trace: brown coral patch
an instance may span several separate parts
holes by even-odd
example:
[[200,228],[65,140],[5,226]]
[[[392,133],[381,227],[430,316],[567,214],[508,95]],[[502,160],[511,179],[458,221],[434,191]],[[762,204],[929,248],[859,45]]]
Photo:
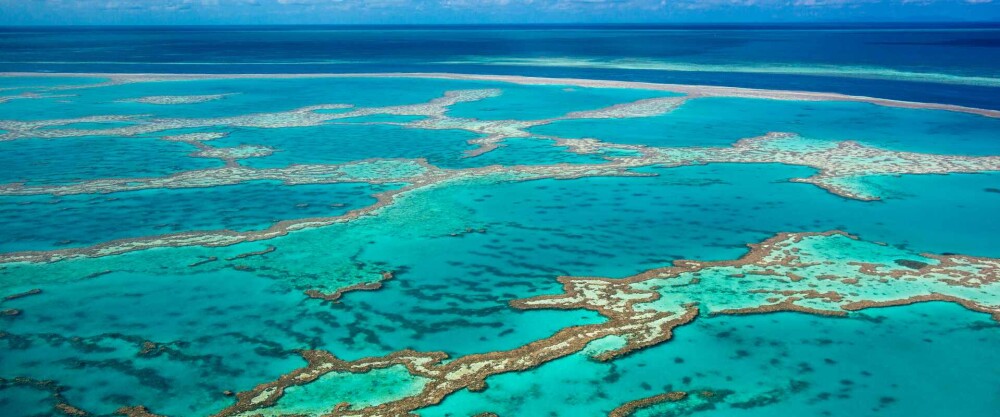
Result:
[[226,258],[227,261],[231,261],[241,259],[252,257],[265,255],[273,252],[278,249],[276,246],[270,245],[267,248],[259,251],[256,251],[239,254],[229,258]]
[[394,278],[394,273],[390,271],[386,271],[381,274],[380,278],[377,282],[364,283],[360,283],[337,289],[337,290],[332,293],[326,293],[313,289],[305,291],[305,294],[311,298],[319,299],[335,303],[339,302],[340,298],[346,293],[356,291],[373,291],[382,288],[384,282]]
[[933,293],[931,294],[914,296],[909,298],[896,300],[880,301],[869,301],[867,300],[854,302],[842,305],[841,308],[848,311],[856,311],[869,308],[873,308],[888,307],[910,305],[920,303],[938,301],[955,303],[969,310],[990,314],[995,321],[1000,322],[1000,311],[986,307],[980,304],[970,300],[942,294]]
[[164,416],[150,412],[146,407],[142,406],[129,406],[127,407],[121,407],[116,410],[115,414],[122,415],[128,417],[164,417]]
[[43,290],[39,289],[32,289],[27,291],[20,293],[9,295],[4,297],[2,301],[8,301],[25,297],[35,295],[41,294]]
[[627,417],[633,415],[637,410],[649,407],[653,405],[668,402],[674,402],[683,400],[688,397],[688,392],[676,391],[661,394],[636,400],[630,401],[619,406],[614,409],[609,413],[608,417]]

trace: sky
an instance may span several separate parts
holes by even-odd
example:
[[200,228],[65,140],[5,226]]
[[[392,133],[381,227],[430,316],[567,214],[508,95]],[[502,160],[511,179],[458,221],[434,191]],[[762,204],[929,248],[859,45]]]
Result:
[[118,24],[136,25],[189,24],[433,24],[520,23],[672,23],[751,22],[973,21],[1000,22],[1000,0],[345,0],[0,0],[0,25],[95,25]]

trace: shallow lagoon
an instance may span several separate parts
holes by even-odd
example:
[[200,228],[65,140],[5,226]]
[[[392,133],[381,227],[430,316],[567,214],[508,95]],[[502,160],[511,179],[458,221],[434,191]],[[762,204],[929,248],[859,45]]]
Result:
[[366,184],[343,184],[284,186],[275,182],[264,181],[208,189],[144,190],[105,194],[83,194],[63,196],[37,196],[7,197],[0,199],[0,208],[10,222],[4,239],[0,241],[5,251],[44,250],[59,247],[87,245],[117,239],[204,230],[256,230],[265,229],[281,220],[292,218],[331,217],[375,202],[372,194],[385,187],[373,187]]
[[690,100],[671,113],[638,121],[631,119],[582,120],[561,121],[531,129],[536,134],[570,137],[592,137],[611,142],[664,146],[725,146],[743,138],[762,136],[770,132],[791,132],[808,138],[835,141],[851,140],[882,148],[925,153],[983,155],[1000,154],[1000,143],[996,139],[1000,126],[1000,120],[973,115],[915,109],[888,108],[865,103],[780,101],[742,98],[699,98]]
[[56,184],[103,178],[126,178],[164,176],[184,171],[220,167],[223,163],[209,159],[188,157],[197,149],[187,144],[163,141],[153,138],[138,137],[125,140],[116,137],[100,136],[90,136],[77,138],[45,140],[41,139],[0,142],[0,163],[4,168],[0,173],[0,182],[7,183],[23,182],[27,184]]
[[334,164],[373,158],[426,158],[429,162],[443,166],[454,164],[463,157],[464,152],[473,148],[465,142],[479,136],[465,131],[437,131],[410,129],[398,126],[349,124],[283,129],[242,129],[231,133],[225,138],[217,140],[213,144],[221,146],[237,146],[243,144],[262,144],[279,150],[272,155],[243,161],[242,165],[258,168],[285,167],[294,164]]
[[[212,415],[235,401],[225,391],[244,392],[306,365],[297,349],[322,349],[349,361],[407,350],[444,352],[452,359],[522,347],[568,328],[602,323],[607,320],[591,310],[517,310],[509,301],[563,291],[558,275],[625,277],[681,259],[732,260],[747,253],[747,246],[783,232],[842,231],[911,251],[997,257],[1000,176],[995,173],[864,177],[881,201],[859,201],[788,179],[810,177],[816,170],[801,166],[723,163],[669,168],[643,167],[606,175],[589,173],[568,179],[531,176],[532,171],[499,172],[495,166],[594,167],[634,153],[618,149],[583,155],[542,137],[506,138],[498,149],[473,158],[464,157],[475,131],[384,125],[422,120],[406,115],[378,115],[338,120],[314,126],[270,128],[219,128],[229,135],[206,142],[215,148],[265,144],[276,153],[237,162],[252,169],[340,163],[372,158],[426,158],[447,181],[415,174],[415,187],[379,210],[321,227],[307,227],[268,239],[216,246],[165,247],[98,257],[0,264],[0,295],[15,295],[38,287],[40,294],[2,301],[4,332],[0,338],[2,378],[24,377],[56,381],[67,403],[96,414],[112,414],[118,407],[141,404],[162,415]],[[847,414],[874,412],[900,416],[920,410],[942,415],[950,408],[928,393],[921,374],[949,381],[949,397],[982,398],[1000,379],[1000,371],[988,359],[998,331],[989,317],[951,304],[933,303],[852,313],[844,320],[788,312],[746,317],[701,317],[678,330],[673,340],[603,364],[576,353],[527,371],[488,377],[484,393],[461,390],[421,415],[470,415],[480,412],[603,415],[622,403],[669,390],[717,390],[720,401],[696,415]],[[370,194],[405,184],[283,184],[276,180],[225,186],[165,188],[95,194],[0,196],[0,211],[9,225],[5,251],[79,248],[124,237],[136,239],[182,231],[263,229],[278,221],[337,215],[375,203]],[[578,123],[603,141],[664,146],[725,145],[758,131],[793,130],[821,140],[855,139],[886,148],[947,154],[996,154],[990,118],[933,111],[884,109],[865,104],[777,102],[722,98],[694,100],[663,116],[561,122],[533,128],[581,138],[570,126]],[[132,111],[137,104],[106,100],[167,93],[206,94],[242,89],[242,93],[192,105],[142,105],[160,117],[208,117],[237,115],[254,100],[271,103],[267,111],[341,102],[377,106],[421,103],[458,88],[506,88],[504,83],[436,80],[297,80],[214,81],[130,84],[81,90],[86,115]],[[546,117],[664,95],[642,91],[515,86],[512,93],[453,105],[445,114],[487,120]],[[287,397],[261,412],[322,414],[343,400],[361,407],[412,395],[422,387],[396,366],[368,373],[330,374],[313,384],[288,388]],[[190,146],[156,139],[160,134],[107,138],[117,157],[104,165],[90,162],[45,176],[46,168],[22,168],[16,175],[42,185],[98,178],[171,175],[154,163],[135,172],[125,170],[152,150],[117,143]],[[36,387],[0,384],[0,410],[15,416],[48,412],[55,401]],[[25,138],[3,143],[30,155],[89,139],[75,137],[45,140]],[[218,162],[174,152],[182,169],[208,173]],[[343,293],[334,301],[312,298],[305,293],[315,289],[325,296],[383,279],[387,270],[394,274],[378,288]],[[905,115],[877,125],[848,123],[872,110]],[[589,98],[554,107],[531,98],[579,93]],[[285,102],[274,98],[292,86],[309,87],[303,97]],[[967,415],[988,415],[995,403],[968,401]],[[690,107],[717,103],[720,112],[685,117]],[[0,107],[2,119],[29,119],[25,113]],[[768,104],[750,111],[736,111],[749,101]],[[720,115],[747,118],[740,123],[724,123]],[[410,94],[390,97],[388,90],[404,87]],[[796,108],[790,120],[774,109]],[[917,113],[939,116],[911,123]],[[913,128],[905,135],[894,132],[902,124]],[[973,389],[957,382],[976,379]],[[915,360],[931,364],[914,371]]]
[[516,414],[545,415],[605,415],[620,404],[625,392],[636,399],[674,390],[715,391],[719,401],[703,401],[693,394],[690,400],[652,407],[635,415],[640,416],[704,415],[709,416],[825,415],[948,416],[958,412],[970,415],[989,415],[998,404],[993,385],[1000,373],[994,366],[981,366],[993,356],[992,347],[999,343],[996,324],[986,316],[970,313],[952,305],[930,304],[872,311],[851,319],[818,318],[796,313],[704,319],[678,330],[675,340],[609,364],[595,362],[582,355],[574,355],[522,374],[497,376],[488,380],[490,388],[481,394],[462,392],[421,414],[429,416],[465,416],[488,411],[501,415]]

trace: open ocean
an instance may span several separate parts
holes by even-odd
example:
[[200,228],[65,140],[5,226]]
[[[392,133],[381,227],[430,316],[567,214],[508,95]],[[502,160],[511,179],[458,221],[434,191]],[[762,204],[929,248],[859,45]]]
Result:
[[505,74],[739,86],[758,88],[827,91],[917,101],[951,103],[1000,109],[1000,24],[943,24],[918,26],[898,24],[824,25],[820,24],[756,26],[456,26],[385,26],[65,27],[10,27],[0,30],[0,71],[222,73],[439,72]]

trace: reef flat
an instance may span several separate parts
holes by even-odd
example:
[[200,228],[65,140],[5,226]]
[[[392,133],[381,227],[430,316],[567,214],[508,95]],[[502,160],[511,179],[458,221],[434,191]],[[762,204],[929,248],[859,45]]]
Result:
[[[950,301],[974,311],[986,312],[1000,323],[1000,259],[922,255],[924,261],[912,259],[913,254],[878,248],[865,243],[844,252],[862,254],[845,263],[840,251],[832,258],[821,252],[827,247],[855,246],[846,235],[835,233],[779,236],[754,246],[741,260],[720,262],[676,261],[672,266],[621,279],[561,277],[565,294],[511,301],[514,308],[591,309],[608,319],[605,323],[571,328],[513,350],[465,356],[442,364],[447,357],[443,352],[422,353],[404,350],[382,357],[345,362],[323,351],[303,351],[308,366],[237,396],[238,403],[215,415],[222,416],[252,414],[265,407],[281,407],[281,398],[288,387],[311,383],[332,372],[367,373],[402,365],[424,389],[398,399],[384,398],[382,404],[352,408],[352,402],[340,397],[326,406],[327,415],[404,415],[419,408],[439,403],[444,396],[462,389],[483,390],[488,376],[529,369],[596,344],[587,354],[599,361],[606,361],[671,339],[675,328],[690,323],[704,309],[710,314],[751,314],[789,311],[842,317],[848,311],[932,301]],[[855,286],[843,294],[816,284],[824,281]],[[903,256],[890,265],[871,261],[884,257]],[[982,302],[958,296],[971,289]]]
[[[763,379],[740,370],[749,354],[720,359],[687,353],[682,361],[660,357],[692,332],[698,346],[715,323],[755,323],[744,333],[766,335],[799,320],[826,320],[849,343],[862,345],[875,315],[898,309],[899,322],[945,307],[958,341],[949,347],[976,353],[934,371],[944,378],[973,378],[981,383],[941,389],[955,396],[983,395],[1000,380],[1000,368],[984,359],[1000,324],[1000,225],[991,214],[1000,209],[1000,111],[833,94],[608,81],[449,74],[207,75],[139,74],[57,74],[58,82],[31,82],[30,74],[6,74],[18,77],[17,93],[33,99],[0,102],[0,151],[11,164],[0,188],[0,210],[7,225],[0,243],[0,292],[2,303],[0,410],[3,414],[273,416],[509,415],[522,407],[542,414],[546,402],[583,415],[649,415],[776,412],[819,404],[831,415],[851,415],[851,395],[811,392],[836,377],[836,371],[812,372],[819,364],[812,341],[778,341],[761,350],[788,349],[770,365],[797,364]],[[905,415],[929,402],[910,387],[904,396],[890,391],[905,377],[862,369],[873,380],[868,388],[880,413]],[[613,366],[645,394],[616,385],[621,376],[594,382],[590,399],[567,400],[566,382],[550,375]],[[887,368],[905,370],[907,361],[932,361],[929,349],[900,354]],[[833,362],[850,360],[848,351],[826,354]]]

